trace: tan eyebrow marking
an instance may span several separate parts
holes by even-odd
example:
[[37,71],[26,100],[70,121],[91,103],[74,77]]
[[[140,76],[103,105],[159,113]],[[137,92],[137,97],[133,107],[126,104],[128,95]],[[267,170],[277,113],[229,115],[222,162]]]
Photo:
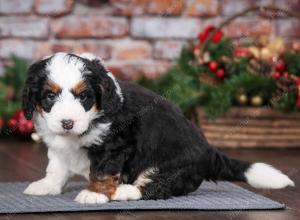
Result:
[[56,84],[56,83],[52,81],[48,81],[46,85],[46,89],[47,89],[56,94],[58,94],[61,90],[60,86]]
[[78,95],[82,92],[87,88],[87,86],[84,80],[81,80],[80,82],[75,85],[72,89],[73,93],[76,95]]

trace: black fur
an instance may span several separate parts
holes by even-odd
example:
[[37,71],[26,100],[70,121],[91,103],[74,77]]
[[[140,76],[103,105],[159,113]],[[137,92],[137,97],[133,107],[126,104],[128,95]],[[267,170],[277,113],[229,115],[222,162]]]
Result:
[[[152,182],[143,187],[143,199],[163,199],[173,196],[183,195],[196,190],[203,180],[220,180],[245,181],[244,173],[249,167],[251,163],[227,158],[208,144],[201,130],[188,120],[177,107],[162,97],[140,86],[128,82],[118,81],[124,98],[123,103],[116,91],[116,86],[111,78],[107,75],[107,71],[98,59],[91,61],[77,57],[85,63],[84,77],[94,92],[92,102],[96,102],[98,109],[103,110],[105,115],[94,120],[85,135],[99,123],[111,122],[111,128],[101,145],[86,146],[91,161],[90,178],[95,180],[107,175],[121,174],[120,182],[133,183],[142,172],[153,167],[158,168],[158,172],[150,176]],[[44,69],[47,60],[43,60],[30,67],[23,95],[23,106],[27,120],[32,118],[35,107],[42,99],[40,95],[47,74]]]
[[88,82],[89,81],[93,88],[97,93],[96,95],[97,97],[97,103],[99,108],[103,110],[106,114],[108,116],[113,115],[120,110],[121,106],[120,98],[116,93],[116,87],[113,81],[106,73],[108,72],[99,60],[95,60],[91,61],[84,59],[85,63],[85,68],[86,73],[84,76]]
[[47,77],[47,73],[45,69],[45,67],[51,58],[47,58],[49,59],[42,60],[35,63],[31,65],[28,71],[28,76],[23,90],[22,99],[22,106],[26,119],[28,120],[32,119],[34,111],[36,110],[36,106],[40,103],[41,103],[41,92],[44,90],[42,89],[46,82]]
[[[121,181],[127,183],[133,183],[141,172],[151,167],[157,167],[159,172],[151,176],[152,182],[145,186],[144,190],[143,199],[164,199],[174,195],[183,195],[196,190],[203,180],[218,180],[245,181],[244,172],[249,168],[250,163],[228,158],[210,146],[204,137],[201,130],[197,127],[184,116],[178,108],[160,96],[148,90],[137,85],[126,82],[118,81],[124,97],[123,103],[120,103],[120,99],[115,92],[115,87],[112,83],[111,79],[106,77],[106,71],[99,62],[93,62],[92,66],[87,65],[87,68],[93,73],[90,77],[94,84],[95,89],[101,81],[104,89],[101,101],[105,116],[93,122],[95,123],[106,122],[112,122],[111,130],[101,146],[96,145],[89,147],[89,155],[91,162],[91,180],[100,178],[104,175],[113,175],[120,173],[122,177]],[[95,81],[95,76],[100,78]]]

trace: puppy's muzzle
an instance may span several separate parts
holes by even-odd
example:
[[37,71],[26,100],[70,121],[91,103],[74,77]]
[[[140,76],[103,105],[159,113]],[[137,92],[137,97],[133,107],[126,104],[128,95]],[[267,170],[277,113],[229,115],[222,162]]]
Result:
[[61,123],[62,123],[62,127],[66,130],[71,130],[72,129],[74,125],[74,121],[72,120],[62,120]]

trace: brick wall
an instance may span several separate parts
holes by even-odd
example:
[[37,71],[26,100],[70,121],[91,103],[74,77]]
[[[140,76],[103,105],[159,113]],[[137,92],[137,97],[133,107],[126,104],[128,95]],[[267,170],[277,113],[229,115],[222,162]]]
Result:
[[[37,59],[55,52],[64,51],[79,53],[84,52],[92,52],[104,58],[114,74],[123,79],[136,79],[143,75],[152,78],[168,69],[173,59],[177,57],[182,47],[189,41],[194,39],[202,28],[209,24],[217,24],[223,19],[251,5],[275,5],[291,10],[300,11],[300,0],[176,0],[90,0],[0,0],[0,73],[12,53],[30,60]],[[300,36],[300,21],[279,15],[272,19],[262,18],[251,14],[235,21],[223,31],[234,39],[248,35],[266,34],[271,35],[279,35],[290,41],[296,41]]]

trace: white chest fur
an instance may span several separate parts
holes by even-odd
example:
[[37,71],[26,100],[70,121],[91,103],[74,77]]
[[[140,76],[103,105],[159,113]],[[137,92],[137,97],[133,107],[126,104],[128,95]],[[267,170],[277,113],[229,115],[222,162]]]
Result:
[[57,163],[59,168],[67,170],[72,174],[76,174],[81,175],[88,179],[90,162],[87,155],[87,150],[81,147],[80,148],[79,142],[75,140],[68,137],[65,137],[55,136],[51,142],[52,143],[46,143],[49,145],[48,154],[49,162],[52,162]]
[[71,173],[81,175],[88,179],[89,174],[89,170],[90,162],[87,155],[87,151],[84,147],[88,147],[93,144],[101,145],[103,141],[103,137],[106,135],[109,130],[111,124],[109,123],[99,124],[94,128],[87,134],[81,137],[73,136],[67,136],[57,135],[50,132],[42,117],[38,116],[35,121],[35,126],[38,133],[42,138],[48,147],[48,153],[49,163],[56,164],[52,169],[62,169],[66,170]]

